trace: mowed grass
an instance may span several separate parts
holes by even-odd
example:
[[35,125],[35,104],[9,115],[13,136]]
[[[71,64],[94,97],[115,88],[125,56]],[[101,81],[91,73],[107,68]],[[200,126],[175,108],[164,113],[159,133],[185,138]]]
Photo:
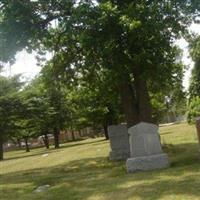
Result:
[[[93,200],[131,200],[150,199],[155,200],[159,199],[168,200],[175,200],[200,199],[200,162],[198,154],[198,144],[195,127],[182,122],[181,124],[173,125],[160,128],[161,138],[164,147],[164,151],[168,153],[171,163],[171,167],[167,169],[129,174],[126,173],[125,162],[111,162],[108,160],[109,148],[109,143],[102,138],[94,139],[89,139],[82,141],[64,144],[60,149],[54,151],[53,146],[49,151],[44,148],[33,149],[30,153],[26,153],[22,150],[5,153],[5,161],[0,163],[0,199],[3,200]],[[34,191],[37,187],[47,184],[51,186],[48,189],[39,193]]]

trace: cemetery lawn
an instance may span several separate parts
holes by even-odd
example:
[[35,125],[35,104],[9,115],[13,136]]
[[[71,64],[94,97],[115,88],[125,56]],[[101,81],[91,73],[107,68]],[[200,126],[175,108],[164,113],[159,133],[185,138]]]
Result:
[[[0,200],[131,200],[150,199],[155,200],[159,199],[166,200],[185,200],[190,199],[194,200],[200,199],[200,161],[198,158],[198,145],[195,127],[184,123],[162,127],[160,129],[162,143],[164,144],[164,151],[168,153],[171,163],[171,168],[147,172],[141,172],[127,175],[124,162],[111,162],[108,160],[109,144],[104,138],[91,139],[63,144],[60,149],[54,150],[52,146],[50,150],[45,150],[45,148],[39,148],[32,150],[29,154],[21,150],[9,152],[5,154],[5,161],[0,162]],[[44,191],[37,193],[34,191],[37,187],[48,184],[50,187]]]

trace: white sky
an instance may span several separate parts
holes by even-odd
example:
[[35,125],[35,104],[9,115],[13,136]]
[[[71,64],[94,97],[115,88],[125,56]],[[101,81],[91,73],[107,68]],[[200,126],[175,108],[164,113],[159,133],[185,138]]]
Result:
[[[177,43],[183,51],[183,56],[182,60],[185,65],[189,67],[188,68],[185,72],[184,76],[183,85],[187,91],[188,87],[189,89],[189,80],[191,75],[191,71],[193,67],[194,64],[189,55],[189,52],[187,46],[188,48],[188,44],[184,39],[180,39]],[[200,24],[192,24],[190,28],[190,30],[200,35]]]
[[[21,73],[25,79],[25,80],[29,81],[33,78],[40,72],[41,69],[42,68],[36,65],[37,62],[34,54],[29,54],[24,51],[22,51],[16,55],[16,60],[15,64],[11,66],[11,70],[7,67],[3,74],[6,75],[10,75],[10,71],[11,71],[11,73],[12,75]],[[183,50],[183,60],[184,64],[188,66],[188,70],[186,70],[183,82],[185,89],[188,89],[189,85],[189,80],[191,72],[192,66],[193,68],[193,63],[190,57],[189,58],[189,53],[187,47],[187,42],[183,39],[180,40],[176,42]],[[200,24],[191,24],[193,25],[189,28],[193,31],[198,34],[200,34]]]
[[34,54],[29,54],[25,51],[22,51],[16,55],[16,62],[11,66],[6,66],[3,72],[4,75],[9,76],[9,75],[22,74],[23,78],[28,81],[32,79],[40,72],[41,69],[42,68],[37,65],[37,61]]

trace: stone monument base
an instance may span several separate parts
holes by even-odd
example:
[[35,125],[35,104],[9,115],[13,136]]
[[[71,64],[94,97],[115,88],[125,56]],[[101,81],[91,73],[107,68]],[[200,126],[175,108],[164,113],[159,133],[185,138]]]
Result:
[[109,155],[109,158],[112,162],[113,161],[128,160],[126,159],[130,157],[130,153],[126,151],[122,152],[124,151],[111,151]]
[[169,166],[169,162],[167,154],[161,153],[163,154],[158,154],[146,156],[136,157],[127,159],[126,163],[127,171],[128,173],[140,171],[146,171],[150,170],[159,169],[165,168]]

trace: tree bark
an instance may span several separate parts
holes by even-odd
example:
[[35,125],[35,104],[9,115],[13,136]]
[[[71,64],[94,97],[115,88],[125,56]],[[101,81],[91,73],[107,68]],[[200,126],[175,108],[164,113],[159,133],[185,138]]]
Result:
[[26,137],[24,138],[25,142],[26,152],[30,152],[30,149],[28,143],[28,137]]
[[76,139],[73,129],[71,132],[72,136],[72,140],[75,141]]
[[0,160],[3,160],[3,152],[4,154],[3,149],[3,140],[0,136]]
[[81,139],[82,135],[83,137],[82,132],[81,130],[80,130],[78,131]]
[[123,108],[127,123],[127,126],[130,127],[138,123],[139,122],[139,118],[137,109],[136,100],[133,88],[131,84],[127,81],[123,81],[120,86],[120,94]]
[[146,82],[145,78],[143,78],[139,72],[140,71],[136,71],[134,75],[134,84],[135,88],[138,107],[139,119],[140,122],[148,122],[152,123],[153,122],[152,117],[152,111],[151,106],[150,99],[147,86],[147,82]]
[[77,131],[78,139],[82,138],[81,137],[80,130]]
[[54,146],[55,148],[59,148],[60,146],[59,142],[59,138],[60,130],[58,128],[54,128]]
[[106,140],[109,140],[108,130],[108,126],[106,125],[104,125],[104,133]]
[[129,77],[125,77],[120,86],[120,92],[121,100],[128,127],[130,127],[138,123],[143,121],[144,122],[154,123],[152,117],[152,111],[150,99],[148,91],[147,83],[146,79],[142,76],[142,73],[140,68],[135,68],[133,71],[133,82]]
[[17,139],[17,143],[19,148],[21,148],[21,139]]
[[43,142],[44,142],[46,148],[49,149],[49,139],[47,133],[45,133],[43,137],[41,138],[43,138]]

